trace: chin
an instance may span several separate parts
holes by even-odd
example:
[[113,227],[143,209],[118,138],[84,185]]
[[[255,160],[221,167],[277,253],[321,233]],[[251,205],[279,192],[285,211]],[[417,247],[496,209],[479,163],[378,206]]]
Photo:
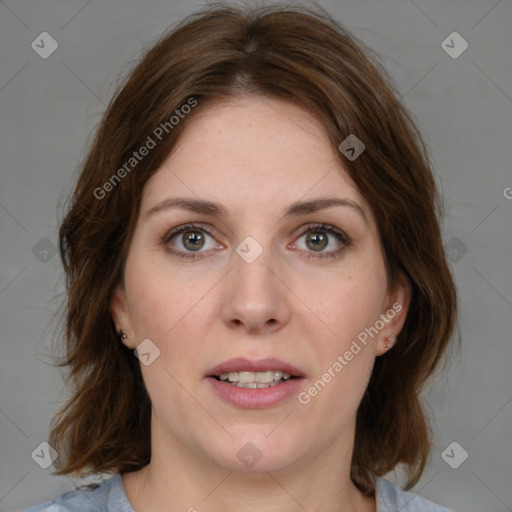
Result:
[[298,461],[300,457],[299,451],[304,451],[304,444],[299,441],[295,442],[287,435],[280,435],[275,432],[269,433],[273,430],[267,427],[252,435],[235,435],[221,444],[215,454],[212,454],[215,464],[230,472],[255,475],[269,473],[276,473],[284,471]]

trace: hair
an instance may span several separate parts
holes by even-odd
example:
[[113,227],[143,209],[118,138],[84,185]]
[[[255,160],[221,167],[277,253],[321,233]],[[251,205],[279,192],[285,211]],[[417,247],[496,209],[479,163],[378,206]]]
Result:
[[[113,291],[123,280],[124,265],[138,215],[144,185],[168,156],[188,122],[212,101],[240,97],[263,97],[283,100],[303,109],[320,121],[339,160],[344,166],[375,213],[391,290],[405,280],[411,287],[411,299],[405,323],[393,350],[377,358],[365,393],[358,409],[351,472],[352,481],[367,496],[375,493],[375,479],[402,465],[406,470],[408,489],[418,481],[429,457],[433,434],[419,394],[445,358],[456,320],[457,300],[453,278],[446,260],[439,223],[442,210],[425,142],[376,54],[321,9],[286,4],[248,7],[217,3],[186,17],[149,49],[117,89],[88,148],[59,233],[59,249],[66,276],[65,356],[57,366],[68,366],[73,388],[70,398],[52,420],[49,442],[59,453],[54,474],[126,473],[140,469],[151,461],[150,427],[151,403],[142,379],[139,361],[118,339],[110,308]],[[352,133],[365,144],[365,151],[352,162],[337,149],[340,143]],[[151,139],[155,143],[144,158],[136,159],[133,154]]]

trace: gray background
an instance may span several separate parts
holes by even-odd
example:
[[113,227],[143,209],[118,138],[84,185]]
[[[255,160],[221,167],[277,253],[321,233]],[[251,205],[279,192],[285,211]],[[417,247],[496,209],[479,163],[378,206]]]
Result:
[[[462,350],[425,395],[433,414],[436,438],[431,462],[414,492],[461,512],[512,511],[512,321],[511,222],[512,188],[512,2],[508,0],[344,0],[318,3],[381,55],[427,139],[447,210],[443,230],[460,293]],[[117,78],[167,27],[202,4],[194,1],[7,0],[0,2],[0,54],[2,69],[0,80],[1,149],[0,228],[0,315],[0,511],[14,511],[53,497],[80,482],[66,477],[55,477],[35,463],[30,454],[47,438],[50,419],[67,395],[63,384],[64,372],[47,364],[58,326],[55,316],[64,288],[59,256],[53,253],[57,240],[57,222],[90,133],[99,121]],[[30,46],[45,30],[58,42],[58,49],[44,60]],[[452,58],[441,45],[456,30],[470,45],[458,58]],[[468,458],[455,470],[440,455],[454,441],[460,445],[446,452],[453,466],[467,450]],[[446,43],[459,49],[459,42]]]

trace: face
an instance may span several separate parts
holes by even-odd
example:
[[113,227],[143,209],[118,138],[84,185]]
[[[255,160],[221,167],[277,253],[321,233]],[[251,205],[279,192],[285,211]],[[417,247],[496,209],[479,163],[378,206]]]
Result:
[[124,284],[116,289],[111,310],[117,327],[129,336],[122,342],[133,349],[140,345],[141,369],[152,404],[152,452],[169,450],[230,471],[275,471],[304,467],[332,454],[349,456],[352,446],[356,412],[364,392],[376,358],[385,352],[386,338],[401,331],[407,308],[408,289],[389,290],[380,239],[372,212],[332,149],[322,126],[308,112],[276,99],[240,98],[208,105],[189,122],[173,152],[145,185],[139,217],[126,261]]

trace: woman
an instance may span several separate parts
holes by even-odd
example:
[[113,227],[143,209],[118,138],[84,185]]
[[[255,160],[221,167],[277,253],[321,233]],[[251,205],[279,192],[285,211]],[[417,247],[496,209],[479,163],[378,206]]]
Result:
[[222,510],[440,511],[447,510],[401,489],[382,477],[399,466],[407,472],[407,490],[419,480],[430,452],[430,430],[418,393],[444,357],[456,319],[456,292],[442,247],[436,189],[425,146],[384,71],[366,48],[333,20],[313,10],[288,6],[244,8],[215,5],[187,18],[148,52],[111,102],[86,159],[60,232],[60,247],[67,278],[66,360],[74,386],[71,398],[55,419],[49,441],[59,455],[56,474],[112,473],[113,477],[94,489],[70,491],[29,511],[58,510],[213,511]]

